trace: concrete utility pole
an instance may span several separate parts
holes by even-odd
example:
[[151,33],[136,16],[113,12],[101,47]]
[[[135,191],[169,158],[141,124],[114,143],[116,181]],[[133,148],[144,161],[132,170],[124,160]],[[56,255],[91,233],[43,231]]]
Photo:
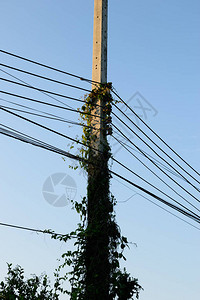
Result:
[[[92,77],[92,81],[100,83],[107,83],[107,43],[108,37],[107,39],[108,33],[108,0],[94,0],[94,18],[93,41],[93,56]],[[98,138],[96,142],[92,146],[98,150],[103,151],[103,145],[105,145],[105,139],[103,136],[103,119],[104,115],[103,110],[104,105],[101,101],[97,101],[97,106],[93,113],[100,116],[102,118],[93,118],[92,125],[96,130],[94,133]],[[97,88],[97,85],[93,84],[92,89]]]
[[108,11],[108,0],[94,0],[94,22],[93,43],[93,61],[92,80],[98,82],[102,83],[106,83],[107,81],[107,43]]
[[[109,300],[110,265],[109,260],[109,239],[108,228],[110,208],[109,197],[109,183],[108,160],[109,159],[106,134],[104,116],[104,111],[105,99],[99,100],[97,99],[93,113],[99,116],[92,119],[92,127],[95,128],[93,133],[98,138],[94,141],[90,145],[98,151],[90,150],[89,160],[91,163],[88,168],[88,176],[87,199],[88,203],[87,222],[88,236],[86,242],[86,256],[85,260],[86,270],[86,300]],[[99,83],[107,83],[107,38],[108,0],[94,0],[94,29],[93,52],[93,65],[92,80]],[[93,84],[92,89],[98,88],[98,85]]]

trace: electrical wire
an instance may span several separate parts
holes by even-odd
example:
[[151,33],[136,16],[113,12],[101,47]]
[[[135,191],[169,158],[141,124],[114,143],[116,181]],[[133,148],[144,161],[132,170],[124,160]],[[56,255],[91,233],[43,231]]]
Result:
[[[185,201],[196,209],[199,210],[198,208],[191,203],[184,197],[180,194],[174,189],[170,186],[159,176],[150,169],[148,168],[146,164],[145,164],[135,156],[133,155],[135,154],[131,154],[138,160],[149,170],[158,178],[175,193]],[[145,157],[149,160],[158,168],[166,175],[167,175],[168,178],[169,176],[169,175],[163,171],[160,167],[156,165],[156,163],[151,160],[143,151],[122,133],[121,130],[117,129],[124,137],[140,151]],[[113,126],[115,127],[114,123]]]
[[140,120],[154,135],[161,141],[180,159],[189,167],[197,174],[200,176],[200,173],[197,171],[185,160],[171,147],[152,129],[137,113],[135,113],[133,109],[118,95],[114,90],[113,88],[112,91],[125,106]]
[[[31,123],[42,128],[54,133],[68,139],[72,140],[72,141],[80,144],[84,146],[85,146],[85,144],[70,137],[63,134],[59,132],[49,128],[36,122],[19,115],[10,111],[6,109],[1,106],[0,105],[0,109],[11,114],[15,116]],[[156,189],[158,189],[149,183],[144,179],[140,176],[134,172],[114,158],[112,158],[113,160],[114,161],[129,171],[136,176],[140,177],[143,180],[147,183],[152,186]],[[102,152],[92,147],[89,147],[89,148],[99,152],[101,153]],[[163,191],[158,190],[161,192]]]
[[[8,227],[22,230],[29,231],[33,232],[46,234],[51,235],[57,235],[62,237],[66,237],[69,235],[59,234],[61,233],[56,233],[50,230],[49,230],[33,229],[33,228],[21,226],[5,223],[0,222],[0,226]],[[75,236],[71,236],[72,238],[76,238]]]
[[151,159],[136,145],[129,139],[128,139],[118,127],[113,124],[111,125],[118,130],[131,144],[135,147],[150,161],[163,173],[169,178],[177,185],[188,194],[193,197],[193,198],[199,202],[200,202],[200,200],[197,198],[192,194],[188,191],[175,180],[170,176]]
[[[74,142],[78,143],[84,146],[85,146],[85,144],[72,138],[61,133],[47,127],[36,122],[21,116],[12,112],[11,112],[4,108],[0,107],[2,110],[22,119],[31,123],[40,127],[56,134],[73,141]],[[113,160],[126,169],[136,176],[138,176],[138,174],[137,174],[131,170],[123,164],[121,163],[117,160],[113,158]],[[102,152],[92,147],[89,148],[92,149],[100,153]],[[179,203],[180,206],[184,206],[183,205]],[[189,210],[188,208],[185,209]],[[150,185],[152,184],[150,183],[149,183]]]
[[199,215],[198,217],[196,217],[194,216],[185,211],[173,204],[165,200],[151,192],[140,186],[136,184],[124,177],[117,173],[113,171],[110,172],[114,175],[133,186],[145,193],[151,196],[157,200],[172,208],[176,210],[182,214],[190,218],[199,223],[200,223]]
[[[9,76],[17,80],[22,83],[26,84],[28,86],[32,87],[32,85],[23,80],[22,80],[18,77],[15,76],[8,72],[7,72],[4,70],[0,68],[0,71]],[[69,108],[73,108],[72,107],[61,101],[51,95],[49,95],[49,94],[42,91],[39,91],[39,92],[48,97],[54,100],[59,103],[60,103]]]
[[[200,209],[199,209],[194,205],[191,203],[185,198],[181,195],[169,185],[160,177],[144,163],[135,155],[128,149],[122,144],[121,143],[117,138],[113,136],[115,140],[117,140],[122,146],[124,148],[135,158],[146,168],[154,175],[163,183],[169,188],[173,191],[184,200],[190,205],[198,211],[200,212]],[[157,188],[156,189],[166,196],[172,200],[173,200],[173,198],[167,194],[165,193],[161,190]],[[177,203],[182,206],[183,205],[178,202],[175,203]],[[182,207],[186,208],[185,206]]]
[[20,72],[25,73],[25,74],[33,76],[39,78],[53,82],[59,84],[73,88],[88,92],[90,93],[91,91],[87,89],[79,87],[80,86],[73,85],[63,82],[53,79],[48,77],[42,76],[41,75],[26,71],[25,70],[14,67],[4,64],[0,63],[0,67],[1,66]]
[[[14,133],[17,132],[17,131],[13,129],[9,130],[6,130],[2,128],[0,128],[0,134],[2,134],[6,136],[8,136],[15,139],[41,148],[51,151],[55,153],[63,155],[66,157],[80,161],[82,161],[82,159],[81,158],[70,153],[53,146],[43,142],[37,139],[30,137],[29,136],[22,133]],[[10,127],[0,124],[3,126],[8,128]]]
[[[139,131],[143,133],[146,138],[147,138],[161,151],[177,165],[187,174],[197,182],[200,184],[200,182],[189,173],[181,166],[170,156],[158,145],[144,132],[141,128],[126,115],[122,110],[118,108],[116,104],[113,103],[114,107],[115,107],[131,122]],[[157,156],[158,156],[181,176],[191,185],[198,191],[200,190],[197,188],[191,183],[176,169],[168,162],[163,158],[155,151],[151,148],[149,147],[153,152],[157,154]],[[127,125],[128,128],[138,137],[139,137],[131,128]],[[121,123],[122,121],[117,115],[113,113],[118,119]],[[145,143],[143,139],[139,138],[144,142]]]
[[[194,185],[185,177],[175,168],[167,161],[160,155],[145,141],[133,130],[120,118],[113,112],[113,115],[122,123],[136,136],[154,153],[162,160],[167,164],[174,170],[189,184],[199,192],[200,192],[200,190]],[[139,126],[136,124],[127,116],[120,110],[134,125],[137,128],[154,144],[160,149],[162,149],[155,143],[154,143],[152,139],[147,136],[145,132],[141,130]],[[164,152],[167,156],[169,155],[165,153],[166,152],[162,150],[162,152]],[[199,184],[200,184],[200,182],[199,181],[195,179]],[[113,105],[116,107],[116,106],[114,103]],[[194,177],[192,176],[191,176],[192,178]]]
[[[183,180],[186,181],[183,178],[176,173],[161,162],[154,157],[152,156],[148,153],[143,150],[142,151],[156,163],[159,165],[164,169],[170,173],[178,178]],[[125,143],[121,141],[119,140],[118,143],[120,142],[121,143],[125,146],[132,150],[136,153],[141,155],[144,156],[143,154],[132,147],[127,143]],[[124,139],[125,138],[116,131],[114,130],[113,129],[113,133],[117,134],[120,137]],[[115,138],[116,137],[112,134],[111,136]]]
[[[25,140],[20,137],[21,136],[14,134],[16,135],[11,134],[7,131],[8,132],[2,132],[2,130],[0,130],[0,133],[7,135],[9,133],[9,136],[13,137],[22,141],[26,141],[26,142],[36,146],[38,146],[35,142],[35,141],[38,142],[38,140],[35,140],[34,138],[34,142],[31,140],[30,139],[30,137],[26,135],[25,136],[29,138],[27,141],[27,139]],[[48,150],[50,150],[46,148],[52,147],[50,148],[54,150],[56,149],[56,151],[53,151],[60,154],[64,154],[65,156],[69,157],[70,154],[68,153],[66,153],[61,150],[51,146],[45,143],[45,144],[40,141],[39,142],[39,144],[43,146],[41,147],[44,148]],[[175,200],[166,194],[149,183],[149,184],[155,188],[160,192],[168,197],[184,208],[198,217],[198,215],[193,212],[186,207]],[[142,178],[137,174],[133,172],[131,172],[135,175],[139,177],[147,183],[148,183],[147,181]],[[82,158],[78,157],[78,160],[81,161],[81,159]],[[120,165],[124,166],[124,165],[119,162]],[[73,158],[75,157],[71,157],[69,158]],[[13,131],[17,132],[16,130]],[[4,127],[6,127],[5,125]],[[7,128],[9,128],[8,126]]]
[[[77,122],[65,119],[66,118],[62,118],[53,114],[52,114],[35,109],[27,107],[28,106],[18,105],[24,107],[30,110],[36,111],[47,115],[37,114],[39,113],[34,113],[20,109],[17,109],[15,108],[2,105],[0,105],[0,107],[1,107],[12,110],[13,111],[21,112],[27,114],[39,117],[45,118],[62,122],[67,123],[73,125],[79,126],[81,127],[92,128],[94,127],[90,126]],[[5,100],[1,98],[0,99],[7,102],[11,102],[6,100]]]
[[[177,210],[188,217],[189,217],[198,222],[200,222],[199,217],[200,216],[196,217],[193,215],[189,214],[186,212],[177,207],[169,203],[157,196],[156,195],[156,199],[164,203],[173,208],[175,208],[176,207]],[[130,183],[130,181],[127,181],[127,179],[112,171],[111,172],[111,173],[126,181]],[[143,191],[147,191],[148,195],[150,193],[151,196],[155,195],[150,192],[149,192],[146,190],[132,183],[134,186],[139,188],[143,190]],[[80,160],[80,158],[76,158],[78,157],[74,158]],[[7,135],[6,132],[5,135]],[[16,139],[18,139],[17,136]],[[1,131],[0,133],[2,133]],[[12,135],[11,137],[13,137]],[[51,149],[50,151],[52,151]],[[55,152],[54,150],[53,152]]]
[[[33,108],[28,106],[19,104],[15,102],[6,100],[2,98],[0,98],[0,102],[1,101],[11,104],[24,108],[28,109],[29,110],[42,113],[49,116],[55,117],[55,119],[68,122],[69,121],[64,118],[58,116],[54,114],[49,113],[36,109]],[[3,106],[1,107],[9,108],[15,110],[14,108],[1,105]],[[21,111],[25,113],[31,113],[23,110],[19,110],[17,111]]]
[[189,225],[198,230],[200,230],[200,228],[196,226],[182,218],[173,213],[160,205],[154,202],[148,198],[132,189],[126,185],[115,178],[115,180],[121,184],[126,187],[130,190],[134,192],[135,194],[130,197],[129,198],[128,200],[124,201],[117,201],[117,203],[123,203],[127,202],[132,198],[137,195],[141,196],[143,198],[149,202],[163,210],[168,213],[180,220],[184,222]]
[[[37,123],[29,119],[23,117],[19,115],[9,111],[1,107],[0,108],[1,109],[5,111],[22,119],[31,123],[47,130],[54,133],[71,140],[74,142],[81,144],[81,145],[85,146],[82,142],[78,141],[77,141],[74,139],[70,137],[58,132],[43,125]],[[115,159],[113,158],[114,162],[115,161],[122,166],[128,170],[135,175],[137,175],[134,172],[124,165]],[[92,149],[96,151],[96,149],[94,148]],[[186,202],[189,202],[186,200],[185,198]],[[100,151],[99,151],[97,152],[102,152]]]
[[[118,161],[117,160],[113,158],[113,160],[123,167],[125,168],[133,174],[138,177],[145,182],[160,192],[167,196],[171,199],[173,200],[173,198],[172,198],[166,194],[161,191],[161,190],[157,188],[153,185],[144,179],[139,175],[131,170],[123,164]],[[178,204],[182,206],[186,209],[187,209],[186,207],[179,203]],[[191,212],[189,209],[187,210]],[[81,144],[83,144],[82,142]],[[34,123],[35,125],[35,122]]]
[[[83,78],[80,76],[75,75],[71,73],[70,73],[54,68],[45,65],[25,58],[3,50],[0,50],[0,52],[22,59],[35,64],[52,69],[52,70],[60,72],[68,75],[73,76],[82,80],[85,80],[90,82],[94,82],[94,81],[86,79],[87,78]],[[0,64],[5,67],[6,67],[22,72],[24,72],[30,75],[37,76],[44,79],[51,80],[53,80],[52,79],[45,77],[44,78],[39,75],[15,68],[4,64]],[[146,123],[129,107],[117,93],[113,90],[112,90],[115,95],[137,116],[146,126],[150,129]],[[65,84],[66,83],[58,82],[57,83]],[[169,148],[174,152],[173,149]],[[71,86],[74,87],[78,87],[76,86]],[[99,82],[95,82],[98,83],[99,85]],[[156,135],[157,137],[159,136],[157,135]],[[88,91],[90,90],[85,90]],[[167,146],[169,147],[168,144]],[[186,163],[185,160],[184,162]],[[185,171],[184,168],[183,170]],[[198,188],[197,190],[199,191]],[[154,133],[155,135],[155,132]]]
[[49,66],[35,61],[12,53],[7,51],[3,50],[0,49],[0,52],[14,57],[31,63],[44,67],[49,69],[63,74],[68,75],[70,76],[81,80],[84,81],[91,83],[95,83],[100,84],[100,82],[95,81],[82,77],[78,75],[61,70],[60,69]]
[[96,114],[91,114],[86,112],[80,111],[76,109],[64,107],[57,105],[49,103],[35,99],[27,97],[17,94],[12,93],[5,91],[0,90],[0,94],[1,93],[11,96],[23,99],[24,100],[30,101],[41,104],[48,106],[49,106],[65,110],[78,113],[81,114],[79,113],[86,115],[95,116],[93,117],[103,119],[102,117]]
[[[90,82],[94,82],[91,80],[89,80],[73,74],[54,68],[45,65],[22,57],[8,52],[3,50],[0,50],[0,52],[10,55],[11,55],[18,58],[25,60],[29,62],[34,63],[41,66],[46,67],[55,71],[57,71],[65,74],[68,75],[78,78],[82,80],[83,80]],[[194,169],[184,160],[171,148],[166,144],[176,155],[186,163],[189,167],[199,175],[200,175],[195,169]],[[123,100],[113,91],[119,99],[123,102]],[[142,119],[140,120],[144,123],[145,123]],[[96,82],[96,83],[100,84],[97,82]],[[125,101],[124,104],[126,104]],[[146,124],[145,124],[145,125],[149,126]]]
[[1,80],[14,84],[22,86],[28,88],[33,89],[38,91],[43,92],[57,96],[67,99],[68,99],[79,102],[84,103],[86,102],[83,100],[72,97],[71,97],[61,94],[50,91],[49,91],[32,86],[28,85],[27,85],[17,82],[10,80],[0,77],[0,81]]
[[[176,210],[180,213],[197,222],[200,223],[200,216],[194,216],[197,214],[193,213],[191,214],[184,210],[179,207],[176,206],[171,203],[168,202],[156,195],[140,186],[134,183],[117,173],[113,171],[110,171],[110,173],[125,181],[142,191],[151,196],[157,200],[172,208]],[[83,161],[81,158],[71,154],[67,153],[68,157],[73,158],[80,161],[80,160]],[[20,137],[10,135],[10,137],[26,142],[22,139],[18,138]],[[4,132],[0,132],[2,134],[9,136],[9,134]],[[49,148],[48,150],[51,151],[58,153],[58,150],[57,152]],[[37,146],[40,147],[42,146],[38,144]],[[62,151],[61,149],[61,153],[63,154]]]
[[[26,121],[35,125],[44,129],[60,136],[70,140],[74,142],[83,145],[81,146],[86,146],[83,142],[77,141],[77,140],[66,135],[52,129],[47,127],[32,120],[26,118],[22,116],[8,110],[0,106],[0,110],[2,110],[17,117]],[[96,151],[100,153],[103,153],[100,150],[96,149],[93,147],[91,147],[87,146],[91,149]]]
[[[14,69],[18,71],[22,71],[23,73],[23,70],[18,69],[2,64],[0,64],[0,65]],[[27,72],[27,74],[28,74],[40,77],[41,76],[33,73],[31,73]],[[185,177],[183,177],[187,182],[191,184]],[[194,186],[192,186],[196,189],[197,189],[198,192],[200,190]],[[117,106],[116,107],[127,117]],[[48,80],[48,78],[44,77],[44,78],[42,77],[40,78],[46,79]],[[145,133],[144,132],[145,136],[147,136],[149,138]],[[135,123],[133,124],[136,126],[137,126]],[[61,82],[56,82],[59,83],[63,83]],[[161,149],[163,151],[160,147],[158,148]],[[178,173],[182,176],[179,172]],[[24,71],[25,72],[26,74],[26,71]],[[49,79],[49,81],[50,80],[52,79]],[[139,127],[138,128],[141,130]],[[150,140],[153,142],[151,139]],[[170,166],[173,168],[171,165]],[[87,91],[89,91],[88,89]]]
[[142,161],[133,153],[128,149],[127,149],[125,145],[120,142],[122,141],[119,141],[116,137],[112,135],[113,138],[125,149],[136,159],[148,170],[154,175],[163,183],[180,197],[184,200],[194,208],[198,210],[199,211],[200,211],[196,206],[191,203],[185,198],[175,190],[168,184],[159,176],[152,170]]

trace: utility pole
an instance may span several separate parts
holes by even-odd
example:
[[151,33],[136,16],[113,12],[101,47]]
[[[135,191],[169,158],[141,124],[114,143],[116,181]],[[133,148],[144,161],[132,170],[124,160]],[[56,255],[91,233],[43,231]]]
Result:
[[[92,81],[97,83],[103,84],[107,83],[107,51],[108,29],[108,0],[94,0],[94,18],[93,41],[93,54],[92,77]],[[105,144],[105,137],[103,137],[103,130],[104,126],[103,121],[104,114],[103,110],[105,103],[97,100],[96,104],[96,108],[93,113],[101,117],[93,118],[93,125],[96,129],[95,133],[98,138],[93,146],[98,150],[102,151]],[[95,83],[92,85],[92,89],[99,87]]]
[[107,27],[108,21],[108,0],[94,0],[94,21],[93,42],[93,61],[92,80],[96,82],[105,83],[107,82],[107,31],[108,25]]
[[[86,300],[107,300],[109,296],[110,265],[109,260],[109,239],[108,226],[109,214],[111,210],[109,199],[109,179],[108,162],[109,158],[104,116],[105,98],[96,99],[94,111],[91,113],[98,115],[98,117],[92,117],[92,127],[94,127],[93,132],[96,136],[96,140],[91,142],[92,148],[97,150],[90,150],[89,159],[87,197],[88,204],[87,219],[87,229],[88,234],[86,242],[86,259],[85,263],[86,267]],[[93,61],[92,80],[101,84],[107,83],[107,34],[108,12],[108,0],[94,0],[94,22],[93,45]],[[100,88],[100,84],[92,84],[92,90]]]

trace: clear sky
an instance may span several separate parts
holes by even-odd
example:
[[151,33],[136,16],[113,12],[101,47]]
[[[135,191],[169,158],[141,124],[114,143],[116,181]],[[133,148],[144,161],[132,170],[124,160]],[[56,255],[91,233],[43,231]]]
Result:
[[[127,1],[109,0],[109,29],[108,78],[120,94],[145,120],[163,138],[196,169],[200,170],[199,156],[200,152],[199,112],[200,40],[200,2],[196,0],[170,0],[166,1],[156,0]],[[126,254],[127,258],[126,267],[133,277],[137,277],[144,290],[140,296],[140,300],[198,300],[200,293],[200,255],[200,231],[192,227],[157,207],[140,196],[135,194],[135,189],[131,190],[113,178],[112,190],[118,201],[128,201],[117,205],[117,219],[124,233],[137,247],[132,246]],[[86,77],[91,79],[92,60],[93,1],[63,1],[51,1],[1,0],[0,9],[1,49]],[[81,172],[68,169],[69,163],[62,160],[61,156],[19,142],[0,135],[0,222],[8,223],[41,229],[51,229],[65,234],[74,228],[78,219],[69,205],[63,208],[57,208],[46,202],[42,194],[43,183],[53,173],[65,173],[73,178],[77,186],[76,201],[86,194],[86,180]],[[6,271],[6,262],[24,266],[27,275],[46,271],[51,277],[60,255],[71,246],[51,241],[48,236],[38,235],[0,226],[0,280],[4,278]],[[0,116],[2,123],[53,144],[67,150],[69,141],[23,122],[1,111]],[[29,64],[0,53],[0,62],[22,68],[90,89],[88,84]],[[124,150],[119,148],[112,142],[115,157],[175,198],[175,195],[141,166]],[[7,69],[0,66],[1,69],[31,84],[60,93],[79,98],[84,96],[84,92],[60,86],[30,77]],[[40,93],[12,85],[1,81],[1,89],[57,104],[54,100]],[[53,113],[71,120],[77,120],[77,116],[70,113],[44,107],[1,94],[0,98],[11,101],[18,101],[22,104]],[[51,120],[43,120],[32,118],[72,137],[80,133],[79,129]],[[141,181],[126,171],[114,165],[113,169],[133,181],[146,187]],[[58,99],[73,107],[80,107],[79,103],[60,98]],[[147,110],[146,119],[138,105],[140,102]],[[195,205],[195,200],[183,192],[184,196]],[[11,79],[8,75],[0,71],[0,77]],[[150,152],[138,142],[145,151]],[[187,187],[184,181],[179,182]],[[6,103],[0,100],[1,105]]]

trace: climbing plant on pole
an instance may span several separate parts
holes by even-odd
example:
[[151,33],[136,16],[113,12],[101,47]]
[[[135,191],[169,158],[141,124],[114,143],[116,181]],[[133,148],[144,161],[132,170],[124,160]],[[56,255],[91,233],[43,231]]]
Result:
[[[70,299],[89,300],[115,299],[124,300],[139,298],[139,293],[142,288],[138,283],[138,280],[132,277],[125,269],[121,271],[120,264],[120,259],[126,260],[124,253],[125,248],[129,247],[128,239],[122,235],[119,227],[116,222],[115,209],[116,201],[114,197],[109,191],[111,175],[108,168],[108,162],[111,157],[111,151],[106,139],[106,143],[103,148],[103,151],[95,155],[91,148],[97,138],[98,131],[94,131],[92,115],[96,107],[97,99],[101,99],[101,103],[104,103],[104,123],[103,132],[105,138],[111,127],[111,113],[113,100],[110,91],[112,85],[109,83],[101,85],[90,93],[85,99],[85,103],[80,110],[80,116],[84,125],[82,139],[77,141],[78,144],[81,140],[82,148],[80,149],[80,166],[86,170],[89,174],[87,192],[87,196],[80,201],[71,201],[73,207],[80,216],[80,222],[75,230],[65,237],[52,233],[52,238],[67,241],[72,238],[76,237],[74,244],[75,250],[66,252],[62,256],[61,263],[56,272],[60,285],[60,290],[64,293],[70,294]],[[71,291],[63,290],[61,283],[66,280],[69,280],[71,287]],[[63,277],[59,278],[59,272],[67,266],[72,269]]]

